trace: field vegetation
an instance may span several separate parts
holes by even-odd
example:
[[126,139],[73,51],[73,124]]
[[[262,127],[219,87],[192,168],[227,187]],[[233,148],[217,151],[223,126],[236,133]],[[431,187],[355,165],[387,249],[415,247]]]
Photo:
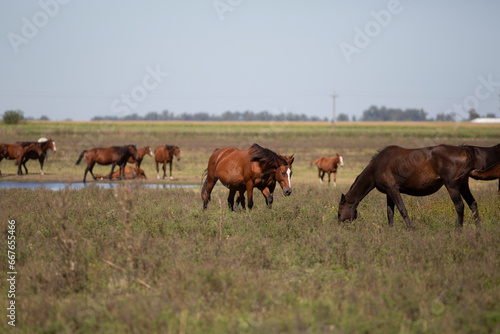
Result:
[[[474,225],[470,210],[466,207],[464,228],[457,231],[455,207],[444,189],[428,197],[403,197],[416,230],[408,232],[398,212],[393,229],[387,226],[385,197],[375,190],[360,203],[358,221],[339,225],[336,219],[339,199],[378,150],[392,143],[412,148],[444,143],[489,146],[499,143],[500,128],[494,126],[454,123],[348,123],[337,124],[334,131],[329,123],[246,123],[118,122],[114,123],[28,122],[15,126],[0,125],[1,142],[37,139],[42,136],[56,140],[57,153],[50,152],[42,176],[38,175],[38,162],[28,161],[29,175],[17,176],[13,161],[1,161],[2,180],[40,180],[81,181],[85,167],[73,165],[82,149],[134,143],[139,147],[172,144],[181,146],[181,162],[174,161],[174,180],[156,181],[153,159],[147,156],[142,163],[150,182],[199,185],[210,154],[216,147],[231,146],[247,148],[254,142],[286,155],[295,154],[292,196],[284,197],[277,188],[272,210],[267,209],[262,196],[256,194],[254,211],[228,212],[226,203],[227,189],[217,186],[207,210],[203,211],[199,187],[180,189],[145,189],[138,181],[116,182],[114,189],[101,189],[90,182],[84,189],[55,191],[47,190],[0,189],[0,224],[4,254],[6,250],[7,220],[16,220],[17,330],[26,333],[419,333],[500,333],[500,197],[497,193],[498,181],[482,182],[471,180],[471,189],[479,205],[481,229]],[[317,171],[308,164],[321,155],[329,156],[343,152],[345,166],[339,170],[336,188],[318,184]],[[5,307],[0,332],[8,330]],[[9,272],[5,254],[0,266],[3,273]],[[109,173],[109,167],[95,167],[97,173]],[[0,289],[7,292],[7,280],[1,280]],[[5,294],[1,304],[7,305]]]

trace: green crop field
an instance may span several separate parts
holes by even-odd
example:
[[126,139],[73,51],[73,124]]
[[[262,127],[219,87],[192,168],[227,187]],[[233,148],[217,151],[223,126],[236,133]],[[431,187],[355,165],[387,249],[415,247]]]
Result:
[[[138,147],[171,144],[181,146],[181,161],[174,161],[173,180],[157,180],[153,158],[145,157],[142,166],[149,178],[145,181],[117,181],[114,189],[101,189],[90,181],[84,189],[54,191],[43,189],[0,189],[0,224],[2,235],[1,284],[3,310],[0,332],[9,332],[9,301],[15,300],[16,330],[23,333],[472,333],[500,333],[500,197],[497,192],[498,181],[470,181],[472,192],[478,202],[481,228],[474,226],[471,211],[466,206],[464,228],[457,230],[455,209],[445,189],[426,197],[403,196],[415,230],[408,232],[398,212],[393,229],[387,226],[385,196],[374,190],[360,203],[358,221],[342,224],[337,223],[338,201],[376,152],[385,146],[395,144],[407,147],[431,146],[443,143],[491,146],[500,143],[500,126],[463,123],[338,123],[334,130],[329,123],[293,123],[71,122],[30,122],[15,126],[0,125],[0,142],[9,143],[46,137],[56,140],[57,153],[50,152],[44,167],[45,175],[40,177],[38,162],[28,161],[29,175],[17,176],[14,162],[2,160],[0,181],[47,181],[80,182],[86,167],[74,165],[81,151],[94,147],[134,144]],[[256,193],[254,210],[230,212],[226,206],[227,189],[216,187],[207,210],[203,211],[199,185],[210,154],[216,147],[231,146],[246,148],[255,142],[282,154],[295,154],[292,196],[284,197],[278,187],[272,210],[266,209],[263,196]],[[308,164],[319,156],[330,156],[343,153],[345,166],[339,169],[336,187],[319,184],[316,170]],[[15,298],[10,298],[8,242],[15,235]],[[195,188],[175,189],[147,189],[140,185],[144,183],[191,184]],[[95,172],[108,174],[110,167],[97,166]]]

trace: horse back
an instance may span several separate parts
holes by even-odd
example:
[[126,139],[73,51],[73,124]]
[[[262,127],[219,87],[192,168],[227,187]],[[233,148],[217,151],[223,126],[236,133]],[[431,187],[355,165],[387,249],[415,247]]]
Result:
[[251,179],[255,174],[255,173],[260,171],[259,163],[251,161],[251,157],[248,150],[242,150],[231,147],[225,147],[217,150],[213,152],[209,160],[208,171],[214,173],[215,177],[221,180],[221,182],[227,186],[243,187],[247,181]]

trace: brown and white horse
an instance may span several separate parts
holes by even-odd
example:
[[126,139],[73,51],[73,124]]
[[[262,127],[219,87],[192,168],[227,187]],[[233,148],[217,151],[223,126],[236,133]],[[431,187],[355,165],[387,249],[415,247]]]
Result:
[[284,196],[289,196],[292,192],[291,179],[292,173],[293,155],[286,157],[262,147],[257,144],[253,144],[249,149],[245,150],[229,147],[218,149],[214,151],[209,159],[208,166],[204,173],[205,177],[202,189],[201,196],[203,200],[203,208],[206,209],[209,201],[212,190],[218,180],[229,189],[228,204],[230,209],[234,210],[234,198],[237,192],[239,193],[237,201],[244,209],[244,192],[247,191],[248,201],[248,208],[252,210],[253,204],[253,188],[259,189],[265,197],[268,207],[272,206],[274,190],[277,182],[281,186]]
[[323,179],[326,172],[328,175],[328,185],[330,185],[331,177],[331,173],[333,173],[334,185],[336,187],[336,175],[338,170],[338,166],[343,167],[344,165],[343,156],[337,153],[337,154],[331,157],[321,157],[311,162],[310,165],[312,166],[316,164],[318,169],[318,177],[321,185],[323,183]]
[[135,160],[133,156],[130,157],[128,161],[130,163],[134,163],[136,164],[136,168],[140,169],[140,166],[145,155],[153,156],[153,153],[150,147],[148,146],[146,146],[142,148],[137,150],[139,159]]

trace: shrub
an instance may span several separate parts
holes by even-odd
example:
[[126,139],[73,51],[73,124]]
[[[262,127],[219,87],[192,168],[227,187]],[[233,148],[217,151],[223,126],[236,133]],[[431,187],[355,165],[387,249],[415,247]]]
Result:
[[4,112],[3,116],[3,120],[5,124],[16,124],[23,120],[24,118],[23,112],[20,110],[8,110]]

